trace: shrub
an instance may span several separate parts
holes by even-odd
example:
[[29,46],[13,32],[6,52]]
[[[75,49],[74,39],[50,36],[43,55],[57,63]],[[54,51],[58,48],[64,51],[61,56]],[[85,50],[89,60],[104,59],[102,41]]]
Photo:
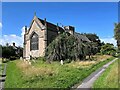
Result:
[[115,56],[116,52],[116,49],[115,49],[113,44],[110,44],[108,43],[102,46],[100,52],[101,50],[101,54],[105,55],[103,54],[107,55],[110,55]]

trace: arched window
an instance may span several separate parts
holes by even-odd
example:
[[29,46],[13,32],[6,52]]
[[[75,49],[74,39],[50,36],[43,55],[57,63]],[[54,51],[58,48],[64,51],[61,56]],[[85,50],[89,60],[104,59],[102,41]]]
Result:
[[35,32],[31,35],[30,40],[30,50],[38,50],[38,36]]

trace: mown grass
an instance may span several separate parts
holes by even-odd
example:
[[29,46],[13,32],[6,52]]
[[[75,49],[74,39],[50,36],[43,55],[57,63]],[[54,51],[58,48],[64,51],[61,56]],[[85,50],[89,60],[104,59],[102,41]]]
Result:
[[5,83],[5,88],[69,88],[80,82],[86,77],[92,73],[94,71],[99,68],[106,63],[112,60],[114,58],[112,58],[102,61],[84,61],[79,62],[79,61],[63,64],[65,65],[60,65],[60,63],[58,62],[54,62],[51,64],[49,64],[41,60],[37,60],[34,64],[32,61],[32,65],[30,65],[26,62],[18,60],[9,62],[7,66],[7,77]]
[[22,77],[22,73],[21,72],[17,67],[15,61],[12,61],[7,64],[6,77],[5,86],[7,87],[8,86],[12,88],[16,87],[17,88],[22,85],[22,80],[23,82]]
[[96,80],[93,86],[93,88],[118,88],[118,60],[120,60],[119,58],[117,61],[116,61],[108,67],[104,73]]

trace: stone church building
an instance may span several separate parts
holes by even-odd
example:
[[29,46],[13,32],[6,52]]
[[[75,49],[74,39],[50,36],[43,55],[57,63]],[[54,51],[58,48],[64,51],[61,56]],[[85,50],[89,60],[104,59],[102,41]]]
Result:
[[[45,48],[54,40],[56,36],[58,36],[59,33],[65,32],[69,32],[71,34],[75,34],[73,33],[77,34],[73,31],[75,31],[74,28],[75,27],[69,26],[61,27],[56,24],[56,25],[46,21],[46,18],[43,20],[39,18],[35,15],[34,16],[32,20],[31,24],[28,30],[27,31],[27,27],[25,27],[24,42],[23,58],[28,59],[30,59],[30,57],[38,57],[42,56],[41,57],[45,55]],[[85,41],[89,41],[88,40],[85,36],[84,39]]]

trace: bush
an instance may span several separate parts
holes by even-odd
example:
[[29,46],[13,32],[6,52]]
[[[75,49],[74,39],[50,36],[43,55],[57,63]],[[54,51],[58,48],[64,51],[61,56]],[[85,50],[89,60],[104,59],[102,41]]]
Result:
[[2,46],[2,58],[6,58],[12,60],[14,60],[20,58],[23,54],[23,48],[21,47],[17,47],[17,49],[16,49],[12,46],[7,45],[5,46],[0,45],[0,50]]
[[108,43],[102,46],[100,52],[101,50],[101,54],[106,55],[110,55],[115,56],[116,52],[116,49],[115,49],[113,44],[110,44]]

